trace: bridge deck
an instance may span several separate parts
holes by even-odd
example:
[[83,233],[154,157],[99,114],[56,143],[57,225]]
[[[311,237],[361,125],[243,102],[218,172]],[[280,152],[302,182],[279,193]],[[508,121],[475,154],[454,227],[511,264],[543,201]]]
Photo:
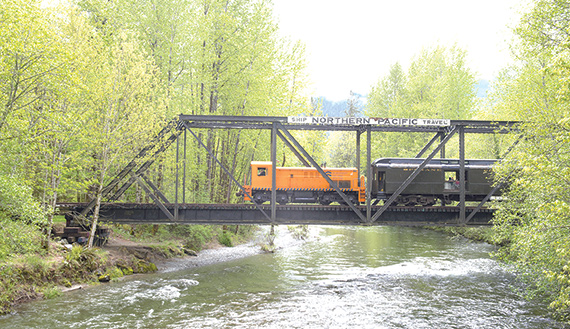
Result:
[[[349,206],[335,205],[326,206],[318,205],[278,205],[274,224],[293,225],[404,225],[408,226],[427,225],[444,225],[448,226],[467,225],[489,225],[493,215],[494,209],[483,208],[466,224],[459,223],[460,207],[388,207],[376,222],[369,224],[363,222]],[[220,225],[272,224],[254,204],[178,204],[178,218],[174,220],[169,219],[163,211],[155,204],[142,204],[108,203],[101,206],[101,221],[125,224],[197,224]],[[61,204],[59,208],[75,212],[81,212],[87,204]],[[165,204],[171,213],[175,213],[176,204]],[[268,213],[272,211],[268,204],[261,207]],[[373,206],[371,211],[373,215],[381,206]],[[367,207],[357,206],[365,215]],[[466,211],[468,215],[474,208],[467,207]]]

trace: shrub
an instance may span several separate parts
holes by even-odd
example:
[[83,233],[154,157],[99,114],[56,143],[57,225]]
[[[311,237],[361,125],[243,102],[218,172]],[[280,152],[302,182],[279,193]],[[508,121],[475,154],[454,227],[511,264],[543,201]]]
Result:
[[183,237],[184,247],[190,249],[197,251],[202,250],[204,245],[213,238],[213,233],[211,227],[207,226],[197,225],[178,225],[172,228],[174,234]]
[[[112,267],[106,271],[106,274],[109,275],[109,276],[111,280],[115,280],[124,276],[125,274],[122,270],[117,267]],[[131,270],[131,275],[132,273],[132,268]]]
[[0,261],[5,260],[10,255],[14,255],[40,252],[41,248],[41,244],[37,242],[42,240],[42,235],[39,229],[36,225],[17,222],[4,218],[0,218],[0,227],[3,227],[0,231]]
[[74,245],[66,256],[63,264],[62,265],[63,275],[67,277],[81,278],[85,279],[90,277],[93,272],[104,265],[106,261],[104,253],[95,248],[84,248],[79,245]]
[[62,290],[55,286],[49,286],[44,289],[43,289],[42,293],[46,299],[52,299],[58,297],[62,295]]
[[41,230],[47,223],[46,217],[38,202],[35,201],[32,195],[32,190],[16,177],[8,175],[0,175],[0,227],[3,227],[0,231],[0,261],[4,260],[9,255],[14,255],[38,252],[41,248],[42,235]]
[[308,225],[299,225],[295,226],[287,226],[287,227],[289,231],[295,239],[300,240],[306,240],[309,236],[309,234]]
[[223,245],[227,247],[233,247],[232,233],[231,235],[231,233],[227,231],[223,231],[221,235],[218,236],[218,241]]
[[14,176],[6,175],[0,175],[0,215],[5,215],[2,217],[13,219],[19,219],[28,224],[43,226],[47,224],[45,213],[40,206],[39,202],[35,201],[33,197],[31,188],[22,183],[22,180]]

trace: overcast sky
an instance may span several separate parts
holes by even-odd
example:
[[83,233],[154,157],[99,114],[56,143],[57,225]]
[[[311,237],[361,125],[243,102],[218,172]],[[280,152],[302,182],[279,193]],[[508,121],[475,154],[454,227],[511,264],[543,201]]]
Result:
[[273,0],[275,13],[282,34],[294,40],[302,40],[306,45],[312,91],[312,96],[323,96],[332,100],[348,99],[350,90],[366,95],[370,91],[370,87],[387,74],[391,65],[399,61],[406,69],[411,59],[425,46],[457,44],[468,52],[470,66],[479,79],[492,80],[496,73],[509,62],[508,42],[511,38],[509,28],[517,23],[524,0],[480,0],[476,1],[454,0],[303,0]]

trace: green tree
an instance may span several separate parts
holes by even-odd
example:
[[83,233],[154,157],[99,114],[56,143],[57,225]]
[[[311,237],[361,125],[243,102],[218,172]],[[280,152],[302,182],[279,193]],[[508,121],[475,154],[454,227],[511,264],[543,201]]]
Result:
[[[277,27],[273,20],[270,3],[266,1],[206,1],[201,4],[200,11],[194,12],[196,25],[192,29],[193,40],[200,40],[192,50],[192,74],[187,77],[187,98],[193,114],[224,115],[280,115],[304,112],[308,106],[299,96],[304,88],[304,46],[281,39],[277,34]],[[269,134],[260,134],[254,131],[239,131],[233,130],[223,132],[205,131],[199,132],[207,145],[234,175],[241,177],[243,169],[248,167],[251,159],[269,159],[269,150],[264,146],[269,144]],[[197,158],[189,170],[194,176],[195,186],[206,191],[205,200],[228,202],[231,181],[214,160],[204,155]]]
[[[168,96],[168,116],[179,113],[209,115],[278,115],[302,113],[309,108],[307,101],[301,97],[305,87],[304,62],[304,45],[281,39],[277,33],[277,27],[273,19],[271,2],[262,0],[245,0],[225,1],[215,0],[199,1],[193,0],[168,2],[162,1],[148,1],[136,2],[125,0],[116,1],[113,6],[108,6],[106,1],[94,0],[83,0],[80,5],[98,21],[114,27],[133,30],[160,70],[159,83]],[[198,135],[234,176],[242,177],[252,157],[268,159],[269,152],[265,146],[269,143],[269,136],[258,132],[233,130],[224,131],[198,130]],[[193,155],[186,160],[187,175],[191,183],[187,187],[193,202],[215,201],[220,202],[230,202],[232,181],[217,163],[198,147],[198,143],[191,143]],[[154,173],[158,186],[174,186],[174,147],[164,158]]]
[[[366,107],[366,115],[370,117],[397,117],[406,116],[403,112],[407,107],[407,99],[406,95],[407,77],[400,64],[397,63],[391,66],[389,74],[385,77],[379,80],[377,84],[373,86],[368,96],[368,103]],[[399,152],[399,144],[394,142],[394,136],[390,134],[376,134],[373,150],[374,157],[382,157],[397,156]]]
[[570,43],[568,28],[570,9],[566,1],[540,1],[533,1],[531,9],[524,14],[515,32],[517,39],[512,46],[518,63],[503,74],[495,89],[493,114],[497,117],[508,117],[526,121],[521,127],[522,141],[501,166],[499,174],[509,181],[505,202],[499,203],[500,211],[495,218],[497,235],[511,242],[497,253],[500,258],[514,265],[519,271],[521,278],[529,284],[529,296],[539,295],[550,301],[550,307],[560,316],[566,320],[570,319],[570,241],[568,237],[570,197],[566,187],[570,181],[570,160],[569,153],[570,132],[568,104],[568,58]]
[[369,111],[380,116],[389,117],[399,115],[398,111],[403,107],[402,103],[406,98],[406,86],[407,82],[405,73],[399,63],[395,63],[390,68],[389,74],[378,82],[375,86],[373,86],[368,100],[374,104],[373,111],[371,107]]
[[[475,88],[476,81],[474,75],[467,65],[466,60],[467,52],[456,45],[447,47],[439,46],[423,49],[418,56],[413,59],[407,73],[404,73],[400,65],[396,64],[391,67],[389,74],[378,82],[372,89],[369,95],[366,114],[371,117],[438,118],[466,120],[472,118],[472,111],[476,105]],[[426,134],[409,134],[387,133],[378,135],[382,138],[374,138],[382,142],[375,143],[373,153],[383,157],[391,156],[406,157],[413,157],[433,136]]]
[[128,31],[120,30],[111,37],[104,35],[106,40],[93,36],[98,42],[92,42],[95,46],[92,53],[97,55],[90,61],[90,71],[85,73],[85,82],[86,88],[82,105],[90,110],[86,113],[86,124],[81,142],[91,154],[91,164],[94,169],[92,180],[94,196],[97,201],[94,210],[89,246],[92,246],[98,219],[103,187],[108,183],[113,174],[122,168],[134,155],[134,151],[143,147],[164,120],[163,99],[155,94],[156,76],[156,68],[145,52],[139,45],[134,37]]
[[24,162],[28,145],[38,133],[43,132],[38,129],[37,124],[44,114],[45,109],[42,102],[51,97],[50,92],[58,88],[59,82],[58,78],[65,70],[65,60],[66,52],[55,30],[51,28],[54,23],[55,19],[48,11],[42,11],[39,6],[39,1],[30,1],[8,0],[0,3],[0,105],[0,135],[4,168],[12,172],[22,168],[16,165]]
[[84,89],[85,84],[82,80],[90,69],[94,52],[93,46],[96,42],[91,27],[79,13],[74,8],[62,8],[60,16],[65,18],[54,22],[54,28],[60,31],[59,42],[66,51],[65,56],[61,56],[62,60],[58,77],[59,83],[46,86],[45,93],[48,97],[43,97],[39,103],[43,110],[33,131],[36,136],[29,148],[27,175],[34,186],[37,194],[43,205],[48,211],[47,239],[49,240],[56,204],[62,198],[74,196],[87,186],[77,178],[76,172],[88,169],[81,164],[87,156],[80,139],[87,125],[86,116],[87,109],[82,105],[83,96],[91,92]]
[[[57,172],[52,171],[50,175],[38,165],[37,157],[55,145],[42,143],[56,134],[46,121],[53,117],[55,104],[61,101],[62,95],[74,93],[69,73],[72,72],[69,65],[71,58],[70,48],[65,44],[65,39],[55,26],[62,27],[62,20],[49,10],[41,9],[39,1],[10,1],[0,3],[0,47],[2,51],[0,57],[0,101],[3,106],[0,111],[0,145],[3,155],[0,167],[0,176],[6,175],[11,179],[18,177],[23,185],[36,186],[35,191],[42,191],[41,185],[50,181],[52,186],[60,180]],[[43,227],[47,233],[48,241],[55,202],[54,198],[48,213],[48,225]],[[48,166],[57,161],[53,157],[42,163]],[[21,203],[33,202],[24,198]]]
[[[0,177],[21,178],[25,185],[34,186],[33,195],[47,208],[54,208],[58,200],[101,198],[101,189],[132,157],[164,120],[178,113],[226,115],[294,115],[312,110],[303,94],[305,82],[304,45],[279,38],[273,17],[271,2],[260,0],[151,2],[80,0],[73,5],[59,8],[57,16],[40,7],[40,1],[10,0],[0,3],[0,145],[3,155],[0,165]],[[219,159],[238,177],[245,173],[252,159],[268,159],[269,134],[244,130],[216,131],[198,131]],[[202,151],[195,150],[188,158],[187,172],[195,174],[189,195],[197,196],[192,201],[231,201],[231,181],[220,167]],[[163,180],[167,196],[174,191],[174,147],[153,173],[156,180]],[[319,149],[312,137],[296,133],[303,143]],[[282,148],[283,163],[290,153]],[[123,198],[133,198],[133,191],[128,191]],[[93,229],[99,216],[96,206]]]

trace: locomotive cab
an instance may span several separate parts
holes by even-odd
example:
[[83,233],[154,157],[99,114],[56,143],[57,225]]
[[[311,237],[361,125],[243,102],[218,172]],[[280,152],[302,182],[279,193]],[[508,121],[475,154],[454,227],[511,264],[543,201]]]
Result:
[[272,181],[272,162],[267,162],[255,161],[251,163],[251,185],[254,186],[267,187],[271,187]]

